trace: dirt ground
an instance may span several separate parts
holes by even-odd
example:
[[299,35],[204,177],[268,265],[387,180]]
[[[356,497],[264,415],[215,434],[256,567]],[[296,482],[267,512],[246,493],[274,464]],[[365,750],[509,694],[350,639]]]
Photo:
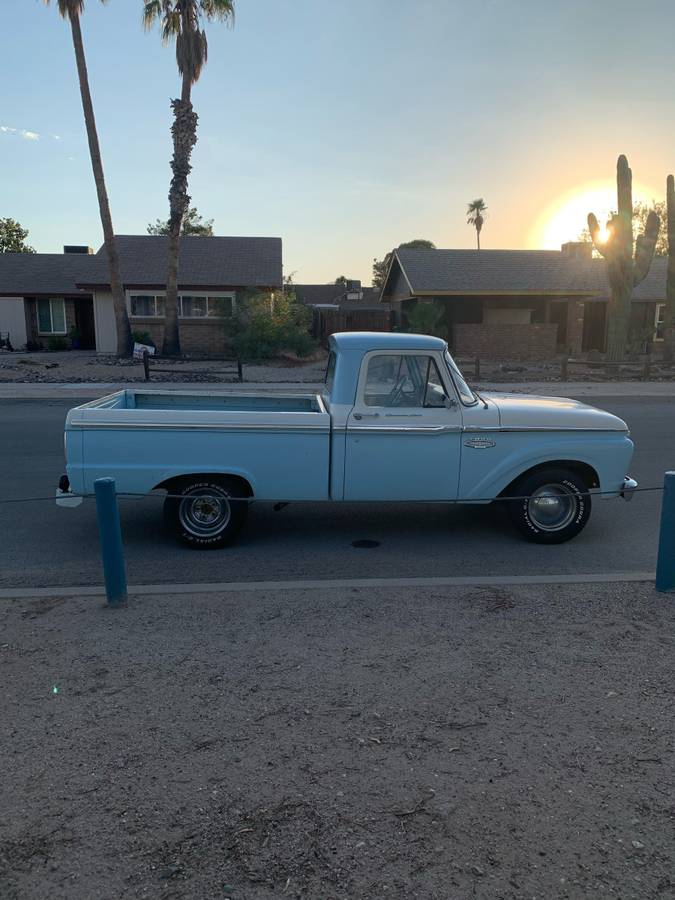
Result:
[[[67,351],[51,353],[0,353],[0,383],[32,383],[145,382],[142,361],[135,359],[120,359],[110,356],[100,356],[90,351]],[[163,382],[237,382],[236,363],[208,360],[163,360],[151,365],[154,371],[155,365],[168,371],[151,375],[151,380]],[[320,358],[302,362],[281,360],[244,365],[244,380],[252,382],[321,382],[324,376],[327,354],[320,354]]]
[[[142,363],[138,360],[101,356],[91,351],[67,351],[52,353],[16,353],[0,352],[0,383],[27,383],[144,382]],[[475,360],[460,360],[461,367],[470,382],[514,383],[531,381],[560,382],[560,358],[535,362],[481,360],[479,378],[475,373]],[[322,382],[324,376],[327,354],[319,351],[318,357],[305,362],[288,359],[280,359],[259,363],[244,363],[244,381],[253,383]],[[168,371],[156,374],[153,380],[164,382],[233,382],[237,380],[234,365],[216,361],[180,360],[162,360],[152,364]],[[608,370],[593,364],[569,366],[569,379],[576,382],[639,381],[642,377],[642,363],[636,362]],[[661,367],[655,363],[650,370],[649,381],[672,381],[675,377],[675,369]]]
[[88,900],[122,898],[320,898],[529,898],[675,898],[674,596],[657,594],[647,584],[507,589],[346,589],[135,598],[126,610],[105,610],[100,600],[2,601],[0,725],[3,763],[0,790],[0,896],[5,900]]

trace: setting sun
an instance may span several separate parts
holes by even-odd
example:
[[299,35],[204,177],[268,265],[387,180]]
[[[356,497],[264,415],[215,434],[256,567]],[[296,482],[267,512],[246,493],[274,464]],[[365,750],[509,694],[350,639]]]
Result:
[[[578,186],[553,202],[547,207],[537,221],[529,236],[529,246],[545,249],[559,249],[564,242],[577,240],[582,231],[587,228],[587,217],[589,212],[595,213],[601,226],[600,241],[605,242],[609,236],[605,225],[611,211],[616,209],[617,203],[616,184],[611,181],[586,184]],[[633,200],[651,205],[657,192],[634,183],[633,188]]]

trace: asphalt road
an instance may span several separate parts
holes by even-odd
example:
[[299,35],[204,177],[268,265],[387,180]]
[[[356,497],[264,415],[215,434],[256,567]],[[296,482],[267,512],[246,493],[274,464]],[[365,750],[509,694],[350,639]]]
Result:
[[[620,500],[596,500],[589,525],[577,539],[559,546],[538,547],[521,540],[500,508],[409,504],[293,504],[276,513],[269,504],[253,505],[246,528],[234,548],[199,553],[180,547],[163,531],[160,498],[122,500],[121,511],[130,583],[185,583],[308,578],[448,576],[630,572],[654,569],[660,502],[658,493],[643,493],[628,504]],[[31,503],[1,503],[6,499],[53,496],[58,477],[64,470],[62,429],[66,410],[80,401],[34,400],[0,400],[0,587],[93,585],[102,582],[94,502],[87,500],[78,510],[58,509],[52,500]],[[661,485],[664,471],[675,468],[675,399],[597,397],[583,398],[627,420],[637,446],[631,473],[644,486]],[[355,549],[351,542],[365,539],[380,542],[372,549]]]

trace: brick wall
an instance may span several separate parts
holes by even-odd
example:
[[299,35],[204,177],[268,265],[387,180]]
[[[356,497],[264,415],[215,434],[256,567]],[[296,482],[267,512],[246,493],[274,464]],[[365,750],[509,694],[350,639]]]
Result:
[[527,360],[551,358],[556,355],[557,324],[551,323],[524,325],[500,324],[491,325],[481,324],[454,324],[453,329],[453,352],[458,356],[468,356],[494,360],[509,360],[520,359]]
[[[188,355],[221,357],[228,354],[231,350],[227,323],[206,320],[179,320],[179,328],[181,352]],[[133,317],[131,321],[132,332],[148,332],[159,351],[161,352],[164,332],[163,320]]]

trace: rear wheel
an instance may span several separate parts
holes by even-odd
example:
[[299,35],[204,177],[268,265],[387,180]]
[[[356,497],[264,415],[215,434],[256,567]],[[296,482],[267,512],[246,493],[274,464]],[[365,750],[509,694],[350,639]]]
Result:
[[244,524],[247,516],[248,501],[231,498],[241,496],[242,492],[237,483],[227,478],[218,479],[206,477],[195,479],[185,479],[171,488],[164,504],[165,523],[180,542],[194,549],[215,549],[229,545],[234,541]]
[[580,476],[571,470],[556,468],[540,470],[523,477],[512,487],[510,494],[515,498],[509,502],[509,511],[513,522],[523,535],[530,541],[542,544],[552,544],[561,543],[574,537],[583,530],[590,516],[591,508],[591,498],[586,484]]

